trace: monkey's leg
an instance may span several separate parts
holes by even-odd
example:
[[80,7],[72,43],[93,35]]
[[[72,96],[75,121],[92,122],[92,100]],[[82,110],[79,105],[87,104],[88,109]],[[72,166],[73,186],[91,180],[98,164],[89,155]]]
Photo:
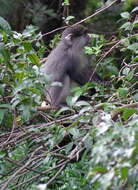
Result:
[[64,79],[62,83],[62,87],[58,86],[51,86],[47,88],[46,100],[48,101],[52,108],[53,107],[60,107],[61,105],[66,103],[66,98],[70,93],[70,79],[68,75],[67,74],[64,78]]

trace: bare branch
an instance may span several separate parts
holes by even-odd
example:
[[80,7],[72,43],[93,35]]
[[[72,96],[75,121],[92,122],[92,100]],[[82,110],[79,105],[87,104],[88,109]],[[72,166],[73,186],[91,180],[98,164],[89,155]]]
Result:
[[[110,5],[105,5],[103,8],[99,9],[93,14],[89,16],[84,19],[83,19],[80,21],[72,25],[73,26],[80,24],[94,17],[103,12],[107,9],[109,8],[118,2],[118,0],[114,0],[114,1],[109,4]],[[51,34],[60,30],[62,30],[68,27],[69,26],[63,26],[61,27],[60,27],[51,31],[44,34],[43,34],[41,38],[37,39],[38,40],[39,40],[43,37]]]

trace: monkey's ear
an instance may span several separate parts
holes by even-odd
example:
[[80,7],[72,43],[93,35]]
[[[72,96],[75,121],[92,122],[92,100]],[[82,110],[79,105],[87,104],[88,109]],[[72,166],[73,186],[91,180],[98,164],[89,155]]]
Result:
[[68,34],[65,38],[67,45],[71,46],[72,44],[72,34],[70,34],[72,33]]

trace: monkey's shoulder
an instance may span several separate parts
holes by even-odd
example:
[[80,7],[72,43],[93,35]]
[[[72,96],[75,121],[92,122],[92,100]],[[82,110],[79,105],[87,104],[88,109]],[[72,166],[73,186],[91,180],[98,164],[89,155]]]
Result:
[[56,73],[60,72],[61,73],[65,73],[67,71],[70,64],[69,63],[70,61],[68,55],[66,54],[66,50],[65,52],[63,48],[62,51],[59,51],[58,47],[53,50],[51,52],[47,58],[47,60],[41,67],[41,71],[44,73],[48,73],[46,74],[52,73]]

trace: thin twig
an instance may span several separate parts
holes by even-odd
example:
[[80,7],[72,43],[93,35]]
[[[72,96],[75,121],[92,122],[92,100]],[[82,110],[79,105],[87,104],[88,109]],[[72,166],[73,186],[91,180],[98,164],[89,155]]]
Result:
[[13,110],[14,114],[13,113],[14,117],[12,129],[9,136],[8,136],[7,140],[0,144],[0,148],[1,146],[3,150],[3,147],[6,143],[7,145],[7,143],[11,138],[14,132],[14,130],[16,127],[16,116],[15,109]]
[[137,33],[133,35],[132,35],[118,41],[117,42],[117,43],[108,50],[97,62],[96,66],[89,80],[90,82],[96,70],[99,65],[99,63],[109,55],[118,45],[122,43],[127,39],[134,37],[138,35],[138,33]]
[[54,176],[46,183],[46,187],[52,183],[55,179],[62,171],[65,167],[68,162],[67,160],[65,163],[59,170],[55,175],[56,176]]
[[75,148],[75,150],[74,148],[70,154],[69,155],[68,157],[71,161],[73,159],[75,154],[77,153],[84,142],[87,138],[88,138],[89,134],[88,132],[82,139],[79,143]]
[[127,67],[131,68],[136,67],[138,67],[138,63],[134,64],[128,64],[125,62],[125,58],[123,61],[123,64]]
[[[12,180],[13,182],[13,180],[16,176],[18,174],[27,167],[28,167],[28,165],[32,162],[36,160],[36,158],[34,158],[28,161],[20,168],[12,175],[2,187],[1,190],[5,190],[10,183]],[[39,173],[39,175],[40,175],[40,174]]]
[[[12,189],[16,189],[18,187],[22,185],[27,184],[34,180],[35,179],[37,179],[42,176],[42,175],[38,174],[39,175],[36,175],[32,177],[29,179],[28,179],[25,181],[21,183],[20,183],[12,188]],[[49,169],[44,172],[43,172],[43,176],[44,175],[53,170],[65,165],[67,162],[67,161],[64,162],[59,164]]]
[[99,9],[93,14],[89,16],[84,19],[83,19],[80,21],[72,25],[74,26],[82,23],[88,20],[93,17],[98,15],[100,13],[104,11],[112,6],[118,2],[118,0],[114,0],[114,1],[109,4],[110,5],[105,5],[103,8]]
[[134,103],[130,104],[126,104],[115,109],[111,112],[111,116],[113,120],[120,112],[123,112],[121,111],[125,108],[135,108],[136,107],[137,108],[138,107],[138,103]]
[[[118,2],[118,0],[114,0],[113,2],[108,5],[106,5],[102,8],[97,10],[95,13],[89,16],[84,19],[83,19],[80,21],[72,25],[73,26],[80,24],[88,20],[93,17],[98,15],[100,13],[104,11],[112,6]],[[43,37],[51,34],[60,30],[67,28],[69,26],[64,26],[60,27],[51,31],[44,34],[39,38],[36,40],[39,40]]]
[[[5,158],[6,161],[7,159],[7,161],[12,163],[18,166],[22,167],[24,165],[16,161],[9,158]],[[38,170],[32,169],[33,168],[26,166],[28,167],[25,167],[26,170],[33,171],[34,172],[42,175],[42,172],[36,171]]]

